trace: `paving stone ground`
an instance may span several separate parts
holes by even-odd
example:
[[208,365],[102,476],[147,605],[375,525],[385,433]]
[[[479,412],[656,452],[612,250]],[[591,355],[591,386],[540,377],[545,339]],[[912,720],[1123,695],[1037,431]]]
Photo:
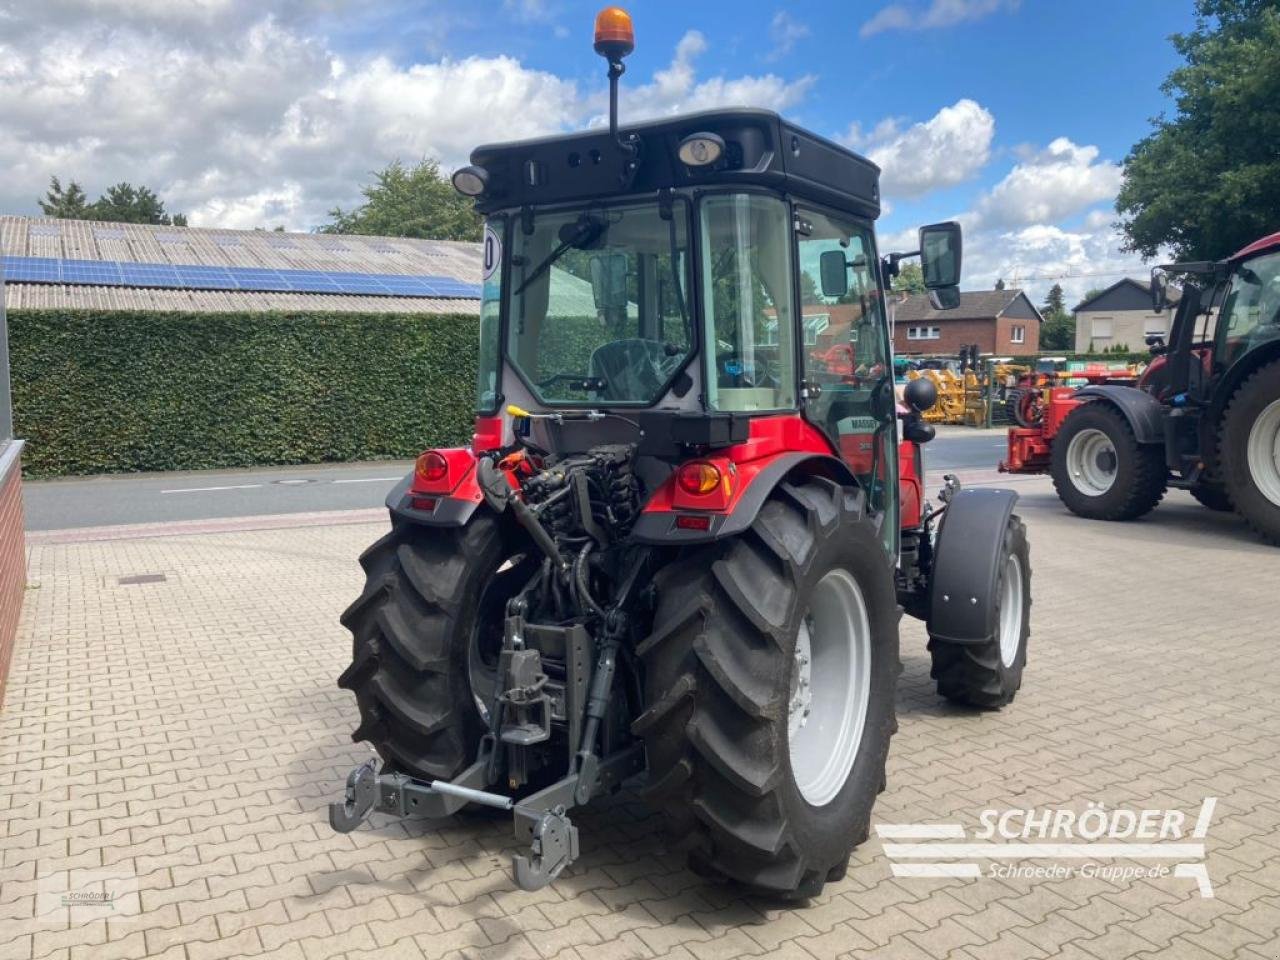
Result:
[[[766,901],[697,879],[661,840],[657,824],[630,790],[579,815],[583,858],[550,889],[521,893],[509,880],[510,828],[506,820],[458,819],[438,824],[379,822],[346,836],[329,831],[324,808],[367,748],[350,742],[354,700],[333,685],[350,652],[336,616],[362,584],[355,557],[382,530],[382,522],[32,545],[31,580],[0,735],[0,958],[428,958],[611,960],[650,958],[1007,958],[1207,957],[1276,960],[1280,955],[1280,681],[1275,614],[1280,598],[1280,552],[1258,544],[1234,518],[1212,514],[1177,493],[1146,522],[1121,526],[1086,523],[1064,514],[1045,481],[1019,481],[1035,568],[1033,632],[1023,691],[1005,711],[983,714],[947,706],[932,691],[922,628],[904,621],[900,719],[876,823],[960,823],[972,834],[982,810],[1046,806],[1173,807],[1193,818],[1207,795],[1218,799],[1205,844],[1214,898],[1202,897],[1191,879],[927,879],[894,877],[880,839],[857,850],[847,877],[805,907]],[[121,585],[119,578],[148,574],[165,579]],[[85,890],[111,902],[85,903]]]

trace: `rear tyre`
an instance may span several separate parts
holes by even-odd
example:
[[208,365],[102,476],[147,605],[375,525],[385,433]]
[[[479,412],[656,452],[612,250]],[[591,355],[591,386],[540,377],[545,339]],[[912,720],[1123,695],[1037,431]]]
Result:
[[1063,503],[1073,512],[1088,519],[1115,521],[1133,520],[1150,512],[1161,501],[1166,489],[1167,475],[1162,446],[1138,443],[1126,417],[1111,404],[1101,401],[1091,401],[1078,407],[1068,415],[1052,444],[1051,473],[1055,489]]
[[888,742],[895,729],[894,692],[899,669],[896,601],[891,569],[875,526],[864,513],[860,496],[823,479],[781,484],[746,533],[690,552],[658,573],[654,630],[638,647],[645,669],[646,709],[632,727],[645,740],[649,769],[646,798],[665,815],[669,832],[689,846],[690,866],[702,875],[734,880],[769,894],[791,898],[816,895],[827,881],[842,876],[850,851],[867,837],[872,806],[883,785]]
[[1022,428],[1029,428],[1038,424],[1041,418],[1035,415],[1034,409],[1036,397],[1036,391],[1029,389],[1017,389],[1010,391],[1006,403],[1006,411],[1009,419]]
[[353,636],[353,662],[338,680],[338,686],[355,692],[362,721],[351,738],[370,742],[389,768],[423,779],[452,778],[473,761],[484,726],[470,679],[474,673],[477,691],[484,691],[484,648],[492,645],[495,620],[499,645],[505,598],[519,588],[520,563],[506,565],[503,573],[497,572],[508,556],[495,518],[480,513],[466,527],[454,530],[399,523],[359,558],[367,574],[364,592],[340,617]]
[[1233,508],[1231,501],[1224,488],[1216,484],[1202,483],[1190,489],[1191,495],[1202,505],[1211,510],[1219,512],[1230,512]]
[[953,643],[931,636],[928,647],[932,658],[931,676],[935,679],[939,695],[955,702],[983,708],[997,708],[1011,702],[1020,688],[1030,632],[1031,574],[1029,545],[1024,524],[1016,514],[1007,523],[995,595],[995,631],[991,637],[979,643]]
[[1280,544],[1280,360],[1258,369],[1238,389],[1230,401],[1223,417],[1219,441],[1220,460],[1226,488],[1236,510],[1259,534],[1272,543]]

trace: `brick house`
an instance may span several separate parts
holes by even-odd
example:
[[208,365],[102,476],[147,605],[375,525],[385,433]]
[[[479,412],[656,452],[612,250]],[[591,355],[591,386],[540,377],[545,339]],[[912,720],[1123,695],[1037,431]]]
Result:
[[960,306],[950,310],[935,310],[926,294],[913,294],[897,301],[894,319],[894,351],[896,355],[955,355],[964,345],[977,344],[983,355],[1008,356],[1034,355],[1039,352],[1039,337],[1043,317],[1021,289],[962,292]]

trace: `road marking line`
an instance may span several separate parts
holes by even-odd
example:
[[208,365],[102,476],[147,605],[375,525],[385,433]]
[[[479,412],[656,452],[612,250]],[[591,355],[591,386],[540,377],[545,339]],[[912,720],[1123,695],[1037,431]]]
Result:
[[214,486],[195,488],[185,488],[162,490],[161,494],[189,493],[196,492],[209,492],[231,490],[259,488],[263,484],[245,484],[241,485]]
[[342,484],[364,483],[377,482],[393,482],[402,479],[401,477],[377,477],[373,478],[340,479],[332,481],[333,485]]

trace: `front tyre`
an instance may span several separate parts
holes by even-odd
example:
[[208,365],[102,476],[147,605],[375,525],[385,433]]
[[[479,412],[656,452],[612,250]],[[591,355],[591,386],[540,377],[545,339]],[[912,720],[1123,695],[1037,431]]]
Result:
[[1055,489],[1063,503],[1075,514],[1090,519],[1116,521],[1133,520],[1150,512],[1161,500],[1166,490],[1167,474],[1162,446],[1138,443],[1126,416],[1106,401],[1091,401],[1076,408],[1067,417],[1052,443],[1051,473]]
[[938,694],[954,702],[984,708],[998,708],[1012,701],[1021,685],[1030,631],[1031,575],[1029,544],[1024,524],[1017,515],[1011,515],[1006,526],[994,595],[996,629],[992,636],[981,641],[960,643],[945,640],[931,635],[928,646],[932,659],[931,675],[936,681]]
[[1224,414],[1219,439],[1219,448],[1225,485],[1236,510],[1255,530],[1272,543],[1280,544],[1280,360],[1256,370],[1234,394]]
[[883,786],[889,739],[896,728],[894,696],[899,664],[896,600],[890,563],[859,495],[824,479],[808,479],[779,486],[746,533],[693,551],[658,572],[654,629],[638,648],[645,665],[646,709],[633,726],[645,742],[650,767],[646,798],[665,815],[670,832],[689,845],[691,866],[705,875],[735,880],[769,894],[801,898],[817,894],[827,880],[842,877],[851,850],[866,838],[874,799]]

